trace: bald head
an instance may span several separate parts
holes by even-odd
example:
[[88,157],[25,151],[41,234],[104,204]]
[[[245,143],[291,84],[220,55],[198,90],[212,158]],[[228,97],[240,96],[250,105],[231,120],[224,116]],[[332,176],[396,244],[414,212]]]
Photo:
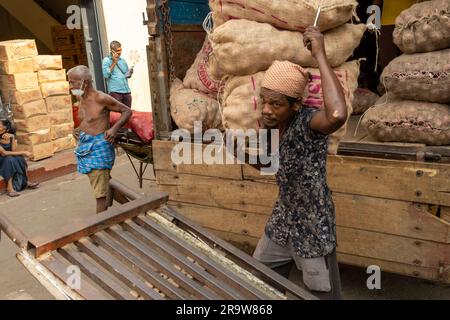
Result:
[[88,67],[83,65],[79,65],[71,69],[67,72],[69,79],[78,80],[86,82],[92,82],[92,75]]

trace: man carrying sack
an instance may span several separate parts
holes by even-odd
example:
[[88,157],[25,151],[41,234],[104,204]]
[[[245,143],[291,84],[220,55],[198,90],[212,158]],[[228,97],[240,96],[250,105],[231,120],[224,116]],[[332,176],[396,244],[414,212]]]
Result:
[[[316,296],[326,299],[340,299],[340,281],[336,255],[336,227],[335,212],[331,191],[328,186],[326,169],[328,141],[328,136],[344,125],[347,118],[347,109],[343,91],[326,57],[323,36],[317,27],[309,27],[304,34],[305,44],[318,62],[321,75],[325,108],[321,110],[303,107],[301,101],[308,79],[308,74],[301,66],[285,61],[276,61],[266,73],[262,84],[261,95],[263,106],[263,120],[265,127],[280,130],[279,169],[276,177],[280,190],[279,197],[265,229],[265,234],[258,244],[254,257],[263,263],[283,274],[282,269],[295,261],[297,267],[303,271],[303,282]],[[290,271],[285,268],[285,277]]]

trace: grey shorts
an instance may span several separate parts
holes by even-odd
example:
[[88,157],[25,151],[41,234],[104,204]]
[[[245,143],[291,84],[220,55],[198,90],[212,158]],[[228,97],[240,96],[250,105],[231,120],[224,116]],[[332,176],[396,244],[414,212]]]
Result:
[[273,269],[277,268],[295,261],[297,268],[302,271],[304,284],[312,291],[327,292],[331,292],[332,286],[330,279],[330,272],[326,257],[307,259],[301,257],[296,254],[291,241],[289,240],[288,245],[285,247],[279,245],[270,240],[265,234],[259,242],[257,247],[253,255],[254,258]]

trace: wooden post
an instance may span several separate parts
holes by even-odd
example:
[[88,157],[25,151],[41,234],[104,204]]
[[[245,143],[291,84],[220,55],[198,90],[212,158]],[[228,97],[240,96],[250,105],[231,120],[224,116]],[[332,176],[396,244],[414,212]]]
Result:
[[160,0],[147,0],[148,27],[149,37],[149,43],[147,50],[149,74],[154,126],[156,137],[159,140],[169,140],[172,129],[172,123],[170,111],[169,92],[169,76],[167,64],[167,57],[165,45],[165,36],[162,30],[162,23],[159,18],[159,10]]

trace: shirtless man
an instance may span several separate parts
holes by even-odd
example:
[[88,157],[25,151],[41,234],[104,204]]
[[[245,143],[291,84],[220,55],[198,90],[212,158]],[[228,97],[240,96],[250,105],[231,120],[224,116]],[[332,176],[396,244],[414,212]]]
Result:
[[[119,129],[128,122],[132,114],[132,110],[105,93],[95,90],[93,86],[92,76],[89,70],[86,66],[78,66],[68,71],[68,76],[71,92],[79,101],[79,111],[78,116],[81,122],[80,126],[75,131],[75,135],[78,140],[78,146],[75,152],[78,164],[77,168],[80,173],[88,175],[97,203],[97,214],[106,211],[107,207],[107,203],[106,199],[109,187],[110,173],[115,161],[114,142],[116,136]],[[114,126],[110,128],[109,121],[111,111],[123,114],[120,119]]]

